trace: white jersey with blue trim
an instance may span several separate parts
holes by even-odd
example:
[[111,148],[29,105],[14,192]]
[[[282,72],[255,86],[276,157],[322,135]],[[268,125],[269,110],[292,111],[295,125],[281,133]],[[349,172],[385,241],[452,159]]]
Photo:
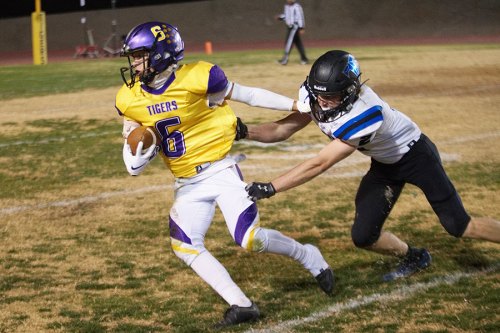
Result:
[[313,119],[324,133],[332,139],[339,139],[355,147],[362,153],[382,163],[391,164],[395,163],[400,160],[405,153],[408,152],[412,144],[420,138],[421,131],[417,125],[408,117],[397,110],[392,108],[375,93],[372,89],[363,84],[359,97],[354,104],[351,111],[332,122],[325,123],[319,122],[313,117]]

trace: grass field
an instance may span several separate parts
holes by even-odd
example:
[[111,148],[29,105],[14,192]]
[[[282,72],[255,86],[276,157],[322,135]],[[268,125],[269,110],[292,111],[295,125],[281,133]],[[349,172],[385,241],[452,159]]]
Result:
[[[209,332],[228,306],[170,251],[167,226],[173,178],[156,159],[140,177],[128,177],[121,158],[121,120],[114,108],[114,97],[121,83],[119,68],[127,62],[122,58],[50,64],[42,67],[22,66],[0,68],[0,332]],[[259,203],[262,226],[277,229],[301,241],[318,245],[336,273],[337,285],[333,297],[324,296],[309,273],[292,260],[274,255],[249,253],[235,246],[218,211],[206,240],[207,248],[227,267],[234,280],[259,306],[264,316],[261,321],[227,330],[237,332],[500,332],[500,248],[498,244],[453,238],[444,231],[421,192],[413,186],[406,186],[385,227],[413,245],[427,247],[434,257],[431,268],[397,283],[382,283],[381,276],[398,264],[394,259],[356,249],[349,238],[354,212],[354,197],[360,177],[367,169],[370,160],[357,153],[309,183]],[[365,47],[347,48],[359,59],[364,78],[389,104],[411,116],[440,149],[446,168],[471,215],[499,217],[500,209],[500,128],[500,45],[468,45]],[[188,53],[187,62],[202,58],[220,65],[231,80],[247,85],[263,87],[293,97],[310,68],[299,65],[296,53],[288,67],[274,64],[281,51],[260,51],[218,53],[210,57]],[[247,181],[267,181],[319,151],[328,141],[312,124],[285,143],[265,146],[244,142],[236,143],[232,151],[248,156],[240,165]],[[231,101],[236,114],[250,124],[280,118],[284,113],[248,107]],[[326,49],[309,49],[311,59],[320,56]]]

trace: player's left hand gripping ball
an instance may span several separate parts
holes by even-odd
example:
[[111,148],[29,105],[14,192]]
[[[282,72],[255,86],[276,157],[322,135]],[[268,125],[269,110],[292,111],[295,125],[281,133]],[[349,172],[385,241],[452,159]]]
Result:
[[271,182],[267,183],[253,182],[244,187],[248,194],[248,198],[253,201],[255,201],[266,198],[272,197],[276,193],[275,189],[272,184]]

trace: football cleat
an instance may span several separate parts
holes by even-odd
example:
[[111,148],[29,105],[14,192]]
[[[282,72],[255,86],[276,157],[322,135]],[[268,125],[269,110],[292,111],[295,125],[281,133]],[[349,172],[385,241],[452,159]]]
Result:
[[225,311],[223,320],[219,322],[215,325],[215,329],[221,329],[230,326],[240,324],[240,323],[256,321],[260,316],[260,312],[256,304],[252,302],[252,305],[249,307],[242,307],[235,305],[231,305],[231,307]]
[[333,270],[329,267],[326,269],[322,269],[320,274],[315,277],[320,287],[327,295],[331,295],[335,284]]
[[429,252],[425,249],[420,249],[410,248],[409,253],[405,256],[400,264],[396,270],[387,274],[383,275],[383,281],[389,282],[397,279],[407,277],[430,266],[432,258]]
[[313,245],[309,244],[305,244],[304,246],[308,251],[311,257],[309,263],[306,267],[316,279],[320,287],[326,294],[330,295],[334,287],[334,276],[333,271],[328,264],[324,259],[321,253],[317,247]]

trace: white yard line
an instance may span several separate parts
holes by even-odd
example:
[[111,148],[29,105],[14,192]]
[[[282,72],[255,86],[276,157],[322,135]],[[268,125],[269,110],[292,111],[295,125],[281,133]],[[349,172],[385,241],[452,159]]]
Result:
[[[292,145],[285,142],[271,143],[263,143],[252,141],[238,141],[238,144],[244,146],[265,148],[268,147],[273,147],[278,150],[295,152],[293,151],[308,151],[312,149],[320,150],[327,144],[327,140],[323,143],[297,145],[299,144]],[[447,145],[466,142],[481,140],[500,136],[500,131],[493,131],[480,134],[475,134],[466,136],[462,136],[444,140],[438,142],[437,145]]]
[[489,132],[485,133],[466,136],[455,137],[447,140],[440,141],[438,145],[447,145],[460,143],[474,141],[487,139],[500,136],[500,131],[496,131],[492,132]]
[[[33,205],[28,205],[14,206],[0,209],[0,216],[7,215],[44,208],[70,206],[86,203],[94,202],[122,195],[138,194],[162,191],[172,188],[174,185],[158,185],[156,186],[148,186],[131,190],[121,190],[113,192],[105,192],[95,196],[87,196],[76,198],[69,200],[56,201],[41,203]],[[353,170],[345,172],[338,172],[339,167],[335,166],[324,173],[321,177],[342,179],[362,177],[366,172],[368,170]],[[286,167],[272,168],[265,167],[265,170],[275,172],[283,172],[291,168],[291,166]],[[447,155],[443,153],[442,157],[443,161],[452,161],[457,159],[456,155],[452,154]],[[359,159],[353,159],[355,163],[351,163],[350,166],[353,166],[369,162],[366,158],[361,158]],[[242,170],[258,170],[262,168],[261,166],[241,165]]]
[[[26,205],[14,206],[0,209],[0,216],[8,215],[45,208],[71,206],[86,203],[90,203],[118,196],[125,195],[143,194],[143,193],[164,191],[173,187],[172,185],[158,185],[156,186],[148,186],[131,190],[123,190],[112,192],[107,192],[92,196],[87,196],[76,198],[69,200],[54,201],[36,204],[34,205]],[[326,177],[339,178],[347,178],[360,177],[364,175],[367,171],[354,171],[350,172],[325,174]],[[276,168],[272,169],[266,168],[267,171],[275,171],[279,172],[281,169],[285,170],[289,168]]]
[[83,134],[77,135],[73,135],[66,137],[58,137],[39,139],[21,141],[17,141],[8,143],[0,143],[0,148],[15,146],[24,145],[37,145],[48,144],[52,143],[63,142],[75,139],[93,137],[97,137],[112,134],[120,135],[120,133],[116,131],[108,131],[104,132],[91,132]]
[[290,332],[296,327],[305,324],[319,321],[329,317],[335,316],[342,312],[359,308],[376,302],[383,303],[388,303],[396,301],[401,301],[409,298],[418,293],[424,292],[429,289],[443,285],[452,285],[464,278],[470,278],[485,273],[495,272],[498,268],[498,264],[483,271],[469,273],[459,272],[442,277],[437,278],[429,282],[423,283],[417,283],[400,287],[393,291],[385,294],[381,294],[377,293],[359,298],[359,297],[349,299],[344,302],[334,304],[321,311],[313,313],[306,317],[281,322],[263,329],[250,329],[245,333],[257,333]]
[[[56,142],[63,142],[72,139],[103,136],[111,134],[122,134],[115,131],[107,131],[105,132],[91,132],[79,135],[74,135],[67,137],[60,137],[46,138],[38,140],[32,140],[18,141],[7,143],[0,143],[0,148],[21,145],[35,145],[48,144]],[[292,145],[284,142],[272,143],[263,143],[252,141],[239,141],[237,144],[245,146],[266,148],[275,147],[280,150],[287,151],[304,151],[314,149],[320,149],[324,147],[324,144],[314,144]],[[438,142],[441,145],[445,145],[480,140],[500,136],[500,131],[494,131],[481,134],[459,137]]]
[[[335,178],[349,178],[362,176],[367,172],[368,168],[366,167],[361,170],[356,170],[356,166],[364,165],[368,166],[370,162],[370,158],[364,155],[356,154],[343,161],[324,172],[320,177]],[[281,156],[277,155],[270,156],[265,154],[253,155],[247,156],[247,160],[251,161],[254,160],[282,160],[280,159],[289,160],[297,160],[297,162],[286,166],[270,168],[271,167],[264,166],[257,164],[244,164],[240,165],[240,169],[255,171],[264,170],[267,172],[284,172],[290,169],[297,164],[311,157],[309,154],[301,154],[285,155]],[[460,160],[460,154],[439,153],[443,162],[450,162]],[[351,168],[350,172],[339,172],[339,169],[344,169],[346,168]]]
[[[95,196],[88,196],[66,200],[41,203],[33,205],[25,205],[8,207],[0,209],[0,216],[7,215],[44,208],[63,206],[68,206],[92,202],[113,197],[124,194],[139,194],[149,192],[155,192],[171,188],[171,184],[161,186],[149,186],[137,189],[103,193]],[[343,167],[354,166],[369,162],[369,158],[363,155],[355,155],[324,173],[321,177],[338,178],[342,179],[347,178],[362,177],[366,172],[366,170],[353,170],[346,172],[338,172],[338,168]],[[38,141],[20,141],[7,144],[0,144],[0,148],[12,145],[31,144],[43,144],[77,138],[99,136],[114,133],[112,130],[111,132],[91,133],[63,138],[59,138],[46,139]],[[481,140],[492,137],[500,136],[500,131],[496,131],[487,133],[458,138],[440,142],[440,144],[451,144],[477,140]],[[278,147],[282,150],[289,151],[307,151],[321,145],[286,145],[285,143],[271,144],[272,145]],[[290,159],[295,158],[299,160],[304,160],[314,155],[308,153],[297,154],[278,156],[280,155],[273,155],[272,159]],[[442,153],[441,156],[444,161],[454,161],[459,159],[459,155]],[[269,155],[261,154],[247,156],[248,160],[254,160],[270,159]],[[262,166],[245,164],[241,166],[243,170],[258,170]],[[266,171],[283,172],[291,168],[292,165],[288,166],[270,169],[266,167]],[[255,142],[245,142],[245,145],[252,146],[271,145]]]
[[0,209],[0,216],[4,215],[8,215],[38,209],[54,207],[58,207],[71,206],[80,204],[85,203],[90,203],[118,196],[121,196],[139,194],[151,192],[157,192],[166,190],[172,188],[172,185],[157,185],[155,186],[148,186],[136,189],[130,190],[124,190],[112,192],[105,192],[95,196],[86,196],[73,199],[69,200],[55,201],[42,203],[34,205],[26,205],[16,206]]

